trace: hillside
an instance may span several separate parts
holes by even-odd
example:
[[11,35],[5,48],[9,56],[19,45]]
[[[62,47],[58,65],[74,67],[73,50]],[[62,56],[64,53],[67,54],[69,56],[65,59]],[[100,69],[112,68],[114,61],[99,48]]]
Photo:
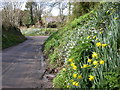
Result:
[[17,44],[23,42],[26,38],[21,34],[20,29],[17,28],[17,27],[10,25],[12,24],[7,24],[3,23],[2,28],[2,47],[3,49]]
[[57,88],[109,88],[116,89],[120,88],[120,81],[119,83],[120,77],[119,78],[120,72],[120,3],[101,3],[98,9],[93,10],[89,13],[86,14],[73,21],[66,26],[56,32],[50,36],[44,44],[44,53],[48,62],[49,66],[47,67],[56,69],[59,71],[53,81],[54,87]]

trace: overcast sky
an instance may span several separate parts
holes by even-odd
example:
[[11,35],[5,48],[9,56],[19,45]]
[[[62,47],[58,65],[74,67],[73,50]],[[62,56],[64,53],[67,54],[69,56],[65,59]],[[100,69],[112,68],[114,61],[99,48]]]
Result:
[[[51,12],[52,16],[56,16],[59,15],[59,9],[56,7],[54,7]],[[68,9],[67,8],[63,11],[64,15],[66,15],[68,14]],[[24,2],[22,8],[20,9],[24,10],[25,8],[26,2]],[[46,7],[46,9],[49,9],[49,7]]]

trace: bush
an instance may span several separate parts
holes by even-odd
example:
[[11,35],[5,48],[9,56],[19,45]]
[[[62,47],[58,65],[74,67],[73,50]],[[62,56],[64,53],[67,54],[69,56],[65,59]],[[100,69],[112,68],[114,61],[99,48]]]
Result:
[[47,26],[47,28],[57,28],[57,26],[56,22],[49,22]]

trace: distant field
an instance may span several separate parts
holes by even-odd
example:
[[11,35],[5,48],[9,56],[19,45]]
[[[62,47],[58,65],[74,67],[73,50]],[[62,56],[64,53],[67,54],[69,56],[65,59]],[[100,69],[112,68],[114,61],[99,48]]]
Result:
[[29,29],[25,29],[21,30],[22,34],[26,36],[39,36],[43,35],[48,36],[52,34],[57,31],[57,28],[46,28],[48,29],[42,28],[27,28]]

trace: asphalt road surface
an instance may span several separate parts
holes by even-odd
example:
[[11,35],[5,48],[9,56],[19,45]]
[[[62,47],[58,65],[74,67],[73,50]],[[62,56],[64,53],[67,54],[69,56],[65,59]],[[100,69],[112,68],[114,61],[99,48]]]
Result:
[[45,64],[43,59],[43,55],[41,49],[43,42],[49,37],[45,36],[33,36],[29,37],[26,37],[29,39],[24,42],[15,46],[8,48],[3,50],[2,55],[2,88],[49,88],[51,87],[48,81],[41,79],[42,74],[43,76],[44,68],[44,64]]

